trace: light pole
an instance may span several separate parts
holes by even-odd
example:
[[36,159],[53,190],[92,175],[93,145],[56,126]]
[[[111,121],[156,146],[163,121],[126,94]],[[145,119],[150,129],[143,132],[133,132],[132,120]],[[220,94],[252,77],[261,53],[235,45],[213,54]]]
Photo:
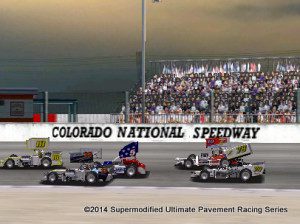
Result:
[[[142,123],[145,123],[145,80],[146,62],[146,0],[142,0],[142,80],[141,78],[142,82]],[[163,0],[152,0],[153,3],[158,3],[162,1]]]

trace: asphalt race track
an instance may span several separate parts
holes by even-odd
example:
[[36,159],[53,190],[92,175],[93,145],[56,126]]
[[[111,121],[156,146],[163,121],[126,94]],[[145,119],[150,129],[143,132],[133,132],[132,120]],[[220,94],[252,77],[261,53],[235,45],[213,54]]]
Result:
[[[204,144],[200,143],[140,143],[138,158],[141,162],[145,163],[148,170],[150,170],[150,175],[146,178],[136,178],[132,179],[124,178],[117,178],[104,187],[115,186],[144,186],[167,187],[192,187],[215,188],[263,188],[286,189],[300,189],[300,144],[252,144],[254,154],[243,159],[250,162],[261,161],[266,161],[266,173],[265,178],[261,181],[256,181],[249,183],[243,183],[236,181],[221,180],[204,183],[194,182],[190,180],[190,170],[181,170],[174,167],[175,157],[185,157],[192,153],[196,154],[205,149]],[[69,152],[74,152],[78,151],[82,148],[94,148],[92,149],[102,148],[104,160],[110,160],[116,157],[119,150],[127,143],[50,143],[50,150],[61,150],[65,153],[63,157],[65,167],[75,167],[79,164],[69,164]],[[0,169],[0,185],[26,186],[31,185],[41,185],[40,181],[47,170],[35,169],[25,169],[19,168],[14,170]],[[14,153],[18,155],[29,154],[32,153],[24,149],[24,143],[0,143],[0,157],[1,159]]]

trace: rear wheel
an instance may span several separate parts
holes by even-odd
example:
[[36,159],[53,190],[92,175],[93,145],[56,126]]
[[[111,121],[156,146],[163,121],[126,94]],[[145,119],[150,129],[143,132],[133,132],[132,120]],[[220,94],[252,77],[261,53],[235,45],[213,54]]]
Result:
[[210,175],[208,171],[207,170],[203,170],[200,172],[199,179],[202,181],[207,181],[210,177]]
[[137,170],[136,166],[132,165],[128,166],[130,167],[127,167],[126,171],[126,175],[129,177],[132,177],[136,175],[137,174]]
[[58,177],[57,173],[53,172],[50,172],[47,176],[47,180],[48,182],[53,184],[57,182],[58,181]]
[[188,159],[184,161],[184,165],[186,169],[191,169],[192,168],[194,164],[192,159]]
[[49,158],[44,158],[41,160],[41,164],[43,168],[47,168],[51,167],[52,163],[51,159]]
[[193,159],[191,160],[196,159],[196,155],[194,154],[192,154],[188,156],[188,159]]
[[10,169],[14,168],[15,164],[14,160],[10,159],[8,159],[5,164],[6,168]]
[[244,182],[246,182],[250,180],[252,176],[251,172],[247,169],[245,169],[241,171],[240,174],[240,179]]
[[98,177],[97,177],[96,173],[92,172],[90,172],[86,174],[85,181],[89,184],[94,184],[98,181]]

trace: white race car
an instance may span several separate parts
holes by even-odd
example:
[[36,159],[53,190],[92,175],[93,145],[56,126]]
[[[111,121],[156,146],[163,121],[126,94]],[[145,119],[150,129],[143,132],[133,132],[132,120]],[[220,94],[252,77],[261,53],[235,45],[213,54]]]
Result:
[[239,178],[243,182],[247,182],[251,180],[251,178],[265,174],[265,162],[247,163],[246,163],[241,160],[240,159],[238,164],[234,166],[229,166],[213,168],[209,168],[201,170],[193,171],[191,177],[194,180],[198,180],[204,182],[209,180],[210,179],[220,179]]
[[228,144],[224,144],[229,142],[229,139],[225,138],[211,138],[206,140],[206,146],[209,150],[198,155],[192,154],[185,158],[175,158],[175,166],[187,169],[191,169],[194,167],[203,168],[208,167],[212,168],[213,167],[234,165],[237,163],[237,159],[248,155],[252,154],[251,144],[241,144],[237,146],[231,146]]
[[108,182],[112,180],[113,179],[113,175],[111,174],[107,168],[102,168],[92,165],[87,164],[83,164],[79,167],[81,168],[65,169],[56,169],[51,171],[46,174],[45,175],[43,181],[47,181],[49,183],[53,184],[59,182],[79,181],[83,182],[87,184],[95,184],[99,182],[99,181],[104,182]]

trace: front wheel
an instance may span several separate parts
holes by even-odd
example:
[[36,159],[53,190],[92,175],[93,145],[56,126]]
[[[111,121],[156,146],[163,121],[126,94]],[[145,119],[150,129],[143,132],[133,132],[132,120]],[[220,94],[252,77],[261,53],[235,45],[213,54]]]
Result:
[[10,169],[14,168],[15,164],[14,160],[10,159],[8,159],[5,164],[6,168]]
[[86,174],[85,181],[89,184],[94,184],[98,181],[98,177],[97,177],[96,173],[92,172],[90,172]]
[[41,160],[41,164],[43,168],[47,168],[51,167],[52,163],[51,159],[49,158],[44,158]]
[[185,159],[184,165],[186,169],[191,169],[192,168],[194,164],[192,159],[187,159],[186,161]]
[[58,181],[58,177],[57,173],[53,172],[50,172],[47,176],[47,181],[52,184],[56,183]]
[[128,167],[126,171],[126,175],[129,177],[131,177],[135,176],[137,172],[137,168],[133,165],[132,165]]
[[204,170],[202,170],[199,176],[199,179],[202,181],[207,181],[210,177],[210,175],[208,171]]
[[247,169],[245,169],[240,172],[240,177],[241,181],[246,182],[250,180],[252,176],[251,172]]

